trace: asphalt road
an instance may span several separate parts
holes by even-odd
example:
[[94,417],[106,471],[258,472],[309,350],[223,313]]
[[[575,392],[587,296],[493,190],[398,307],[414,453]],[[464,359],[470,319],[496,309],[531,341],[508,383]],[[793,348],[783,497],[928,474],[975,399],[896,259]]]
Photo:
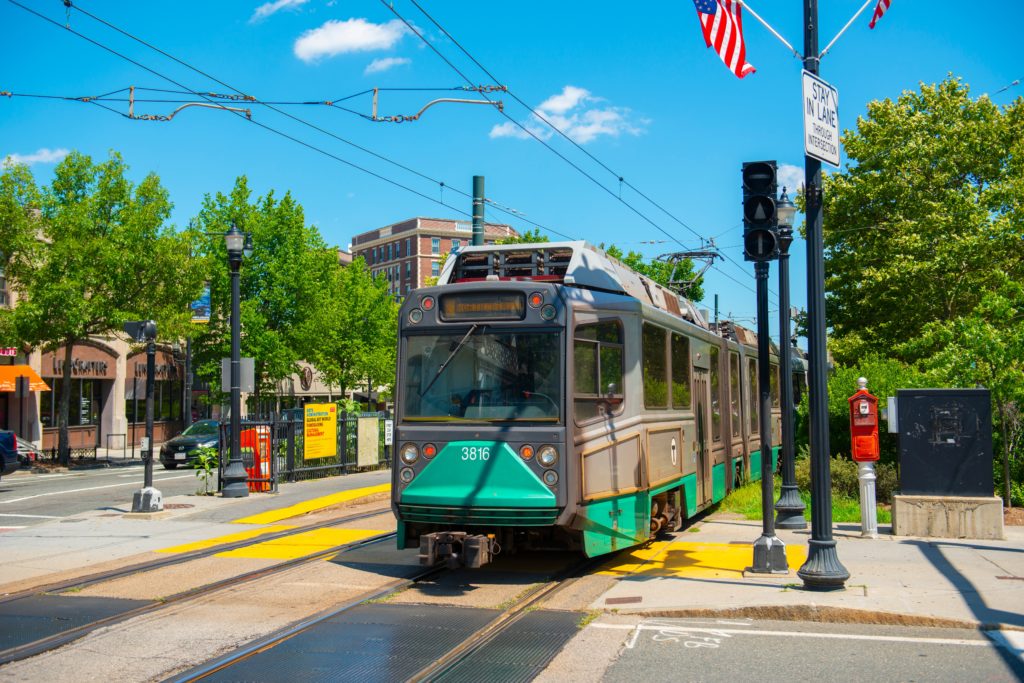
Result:
[[[127,466],[46,474],[20,472],[0,479],[0,530],[29,526],[95,509],[130,511],[133,492],[142,488],[144,473],[141,464]],[[203,485],[192,469],[165,470],[157,463],[154,468],[154,485],[166,498],[175,495],[195,493]]]
[[637,626],[625,624],[591,626],[630,629],[625,649],[603,678],[610,683],[665,681],[827,681],[1019,681],[1024,674],[1022,633],[984,632],[965,629],[918,628],[856,624],[832,624],[744,620],[684,619],[645,619]]

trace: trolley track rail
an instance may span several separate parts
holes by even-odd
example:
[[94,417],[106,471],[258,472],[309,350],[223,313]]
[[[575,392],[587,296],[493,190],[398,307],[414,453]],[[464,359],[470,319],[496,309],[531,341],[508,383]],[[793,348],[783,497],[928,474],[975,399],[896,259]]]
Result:
[[[386,540],[394,538],[396,532],[387,532],[322,550],[302,557],[296,558],[199,586],[105,617],[94,620],[27,643],[0,651],[0,665],[24,659],[48,651],[77,639],[99,628],[116,624],[141,615],[155,612],[172,605],[286,571],[298,566],[318,561]],[[239,542],[224,544],[167,560],[140,564],[54,585],[60,588],[50,588],[49,594],[67,592],[78,587],[84,587],[209,556],[230,550],[242,548],[276,538],[283,538],[308,531],[347,523],[382,514],[388,510],[384,509],[357,514],[304,526]],[[41,590],[37,589],[2,602],[6,604],[40,594]]]

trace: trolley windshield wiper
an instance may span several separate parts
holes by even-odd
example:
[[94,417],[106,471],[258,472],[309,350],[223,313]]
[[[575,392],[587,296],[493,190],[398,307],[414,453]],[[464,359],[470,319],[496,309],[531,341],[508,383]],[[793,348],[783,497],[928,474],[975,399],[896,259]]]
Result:
[[481,326],[478,324],[473,324],[466,334],[459,342],[447,358],[438,368],[437,372],[428,384],[420,393],[420,397],[424,396],[430,389],[448,366],[458,352],[462,349],[469,339]]

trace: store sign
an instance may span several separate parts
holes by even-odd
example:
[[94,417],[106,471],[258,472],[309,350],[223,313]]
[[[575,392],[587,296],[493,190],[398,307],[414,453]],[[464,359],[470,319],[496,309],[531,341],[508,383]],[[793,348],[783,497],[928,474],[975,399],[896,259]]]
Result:
[[[156,363],[154,367],[155,373],[154,375],[156,379],[170,379],[177,378],[178,370],[176,365],[172,363]],[[135,376],[138,378],[145,378],[147,374],[147,364],[144,362],[135,362]]]
[[[106,376],[108,372],[108,362],[99,360],[85,360],[77,358],[72,358],[71,365],[71,372],[72,376]],[[63,374],[64,365],[64,361],[54,357],[52,365],[54,375],[59,376]]]
[[337,456],[337,405],[332,403],[326,404],[305,404],[304,409],[304,423],[303,427],[304,441],[303,460],[310,460]]
[[17,348],[11,347],[0,347],[0,357],[13,357],[17,356],[18,352]]

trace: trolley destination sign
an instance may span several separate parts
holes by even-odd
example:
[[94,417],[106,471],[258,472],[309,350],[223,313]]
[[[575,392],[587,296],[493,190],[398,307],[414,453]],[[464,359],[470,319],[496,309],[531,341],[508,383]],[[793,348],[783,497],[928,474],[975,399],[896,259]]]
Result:
[[832,85],[805,70],[802,73],[802,89],[804,109],[804,139],[806,155],[836,167],[840,165],[840,150],[838,104],[838,91]]

